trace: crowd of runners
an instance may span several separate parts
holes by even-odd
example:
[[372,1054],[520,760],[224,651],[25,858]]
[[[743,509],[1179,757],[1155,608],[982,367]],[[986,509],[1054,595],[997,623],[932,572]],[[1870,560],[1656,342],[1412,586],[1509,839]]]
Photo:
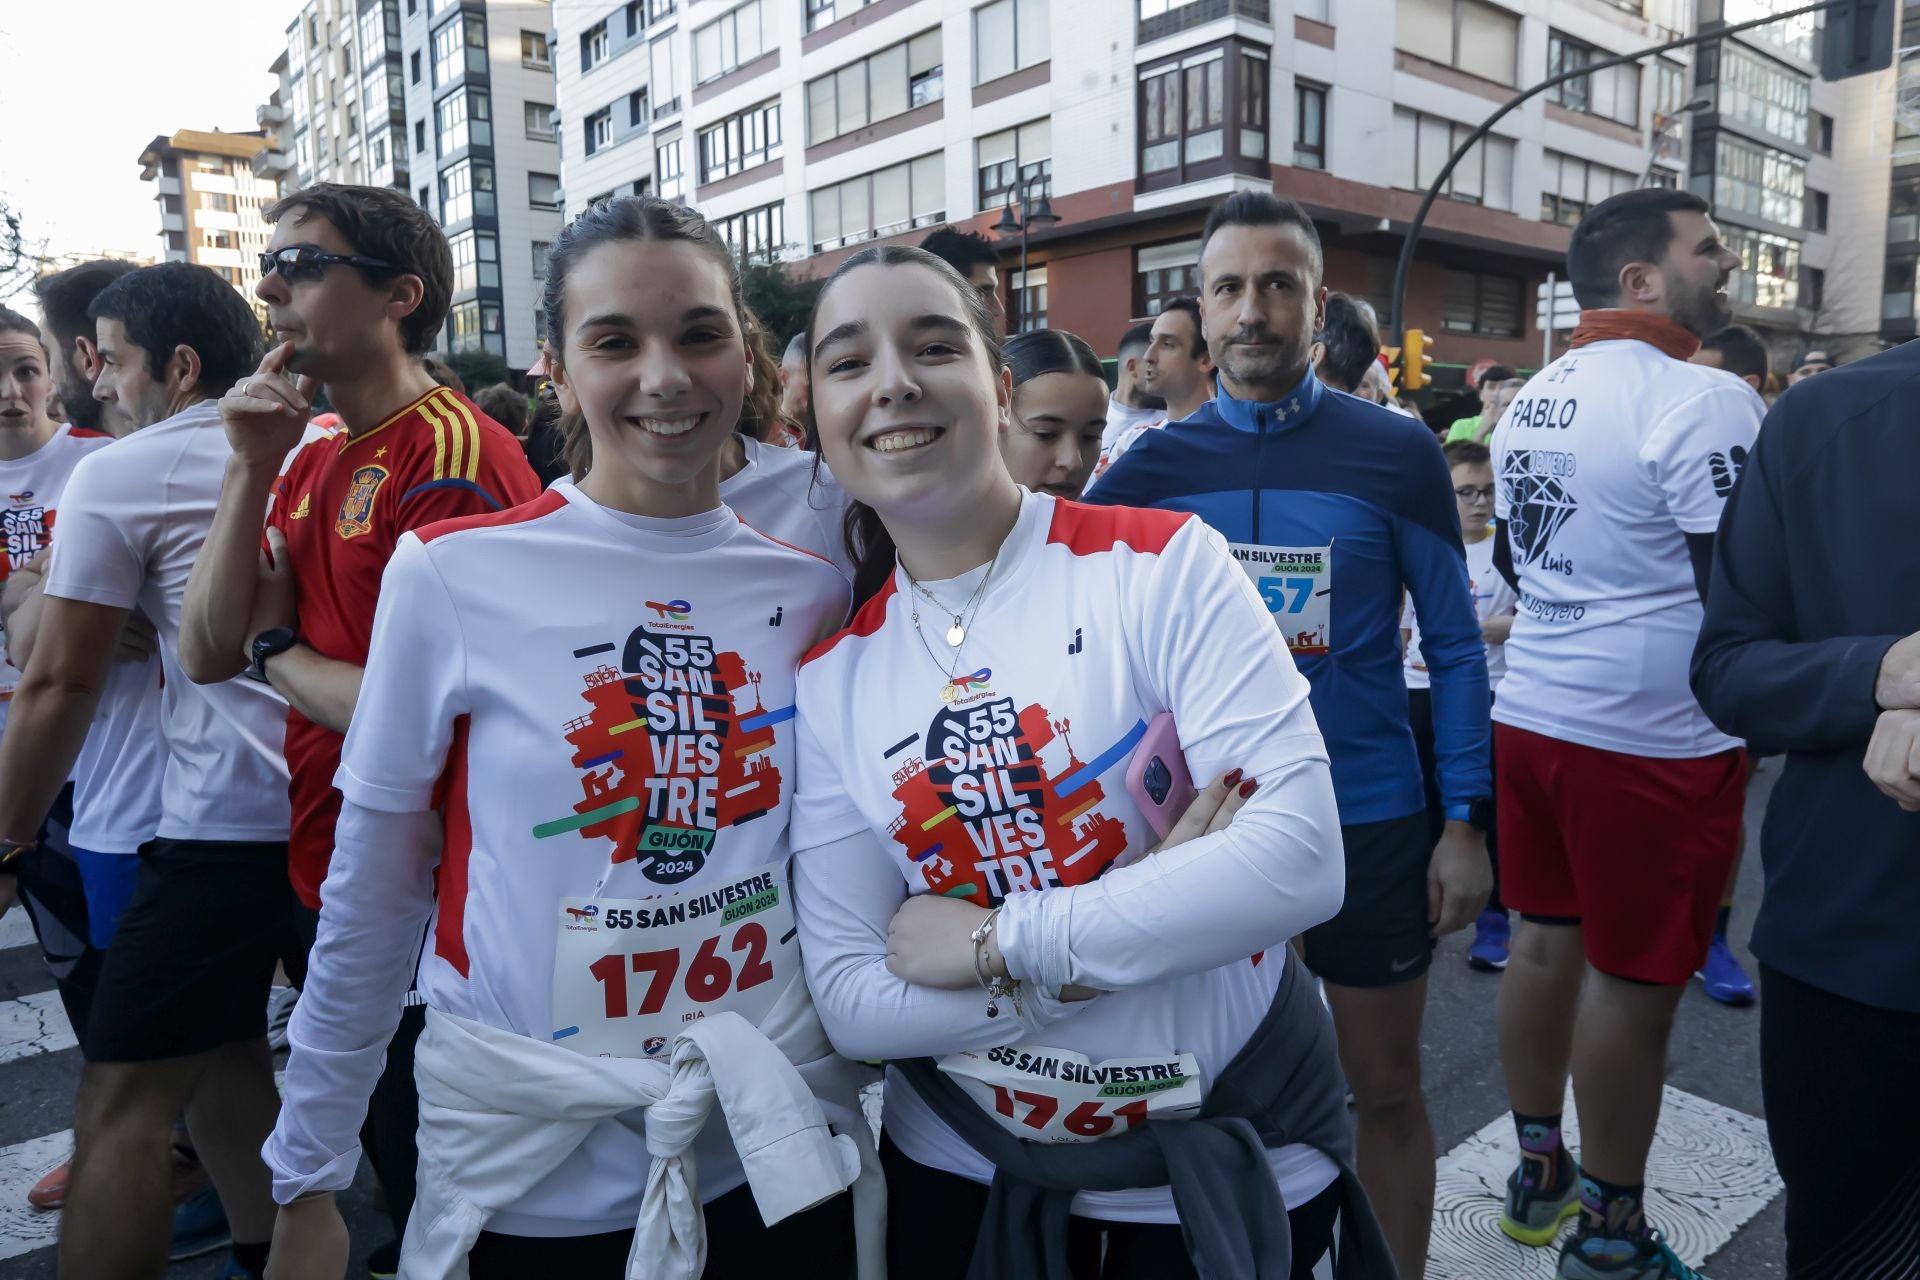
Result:
[[[1371,308],[1325,288],[1319,233],[1298,205],[1261,191],[1221,200],[1202,232],[1198,287],[1102,353],[1059,329],[1006,336],[993,247],[954,229],[845,256],[785,346],[749,309],[729,247],[694,209],[644,196],[595,204],[553,242],[544,288],[546,384],[470,398],[434,360],[454,271],[441,229],[401,192],[321,184],[277,203],[255,309],[204,267],[90,262],[38,282],[39,321],[0,307],[0,478],[7,501],[0,687],[0,906],[28,912],[83,1054],[72,1157],[31,1191],[36,1208],[61,1208],[60,1276],[122,1280],[224,1246],[226,1277],[841,1277],[1407,1279],[1426,1276],[1436,1157],[1420,1071],[1422,1021],[1437,940],[1471,928],[1470,964],[1501,973],[1497,1032],[1515,1130],[1500,1231],[1553,1255],[1561,1280],[1692,1280],[1645,1205],[1670,1032],[1683,988],[1761,1007],[1767,1121],[1785,1187],[1788,1276],[1920,1277],[1920,1125],[1906,1099],[1920,1053],[1920,556],[1903,526],[1920,345],[1843,366],[1810,351],[1781,395],[1763,342],[1727,322],[1735,256],[1697,196],[1646,188],[1596,204],[1574,230],[1565,268],[1583,310],[1568,352],[1535,373],[1476,369],[1479,413],[1432,428],[1394,394]],[[1758,992],[1725,941],[1733,875],[1746,844],[1766,863]],[[392,1235],[351,1242],[338,1202],[367,1157]],[[1742,830],[1752,758],[1786,756],[1763,833]],[[1569,1081],[1584,1141],[1561,1137]],[[884,1080],[877,1135],[861,1095]]]

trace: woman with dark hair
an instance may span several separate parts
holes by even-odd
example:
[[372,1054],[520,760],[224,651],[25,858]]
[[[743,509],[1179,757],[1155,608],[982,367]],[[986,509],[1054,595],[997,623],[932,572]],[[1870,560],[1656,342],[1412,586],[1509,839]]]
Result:
[[366,676],[338,775],[344,802],[308,984],[292,1021],[284,1110],[265,1152],[282,1206],[274,1249],[288,1276],[341,1274],[346,1233],[332,1198],[354,1175],[359,1124],[416,957],[427,1019],[414,1061],[420,1094],[419,1185],[400,1266],[408,1277],[761,1277],[805,1257],[809,1274],[847,1276],[856,1256],[849,1187],[863,1164],[856,1068],[834,1055],[808,998],[795,941],[787,866],[794,673],[805,647],[845,618],[848,584],[828,563],[747,528],[720,499],[718,460],[756,395],[748,313],[729,251],[697,211],[654,198],[597,204],[554,240],[545,295],[551,368],[571,460],[584,477],[512,510],[404,535],[386,572]]
[[[826,282],[809,323],[813,434],[846,493],[859,608],[850,627],[809,654],[798,679],[799,788],[793,813],[796,895],[808,982],[829,1035],[847,1057],[888,1060],[882,1163],[889,1181],[889,1271],[915,1280],[1231,1276],[1294,1280],[1311,1275],[1343,1213],[1340,1277],[1392,1277],[1393,1268],[1351,1168],[1352,1142],[1329,1020],[1286,940],[1336,912],[1343,888],[1341,844],[1325,749],[1299,675],[1254,586],[1217,534],[1188,514],[1083,506],[1016,485],[995,444],[1015,416],[1014,381],[981,298],[949,266],[916,249],[880,246],[851,255]],[[1125,765],[1161,715],[1170,714],[1193,777],[1214,780],[1158,849]]]
[[1013,336],[1004,344],[1004,355],[1013,377],[1013,399],[1008,426],[999,433],[1000,452],[1011,477],[1024,488],[1077,500],[1098,457],[1100,437],[1105,426],[1108,391],[1101,363],[1085,340],[1064,330],[1042,329]]

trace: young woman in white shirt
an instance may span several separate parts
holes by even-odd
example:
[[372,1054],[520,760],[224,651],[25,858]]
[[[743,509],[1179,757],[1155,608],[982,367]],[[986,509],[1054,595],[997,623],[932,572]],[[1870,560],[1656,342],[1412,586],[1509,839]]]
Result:
[[[1300,677],[1251,584],[1217,534],[1186,514],[1082,506],[1016,485],[995,443],[1010,424],[1013,385],[980,298],[951,268],[919,250],[884,246],[855,253],[827,280],[809,323],[813,432],[848,495],[859,607],[851,626],[810,653],[798,679],[800,782],[794,808],[795,887],[809,984],[830,1036],[848,1057],[888,1060],[882,1162],[889,1176],[889,1270],[914,1278],[1191,1277],[1197,1273],[1305,1277],[1328,1247],[1335,1210],[1345,1209],[1341,1276],[1391,1277],[1392,1266],[1351,1168],[1351,1140],[1329,1025],[1285,940],[1336,912],[1344,889],[1339,831],[1325,750]],[[1124,781],[1127,760],[1158,714],[1170,712],[1194,778],[1218,777],[1198,806],[1225,810],[1196,838],[1159,847]]]
[[697,212],[666,201],[633,197],[595,206],[555,239],[545,293],[550,361],[570,435],[584,430],[594,464],[583,480],[498,515],[439,524],[403,538],[385,574],[367,671],[337,780],[345,798],[307,987],[292,1021],[284,1109],[266,1152],[281,1209],[269,1275],[339,1277],[346,1235],[332,1196],[353,1178],[360,1122],[416,958],[429,1017],[415,1060],[421,1095],[419,1191],[400,1263],[409,1277],[763,1277],[804,1256],[808,1274],[852,1275],[855,1143],[828,1130],[859,1131],[858,1078],[832,1051],[805,994],[786,872],[794,671],[806,646],[845,618],[849,584],[833,566],[748,528],[719,500],[719,457],[752,395],[752,322],[729,250]]
[[999,431],[1000,452],[1014,482],[1037,493],[1045,492],[1061,498],[1078,499],[1099,455],[1099,441],[1105,426],[1108,391],[1100,361],[1084,340],[1065,330],[1044,329],[1017,334],[1004,343],[1004,359],[1012,375],[1013,395],[1008,424]]

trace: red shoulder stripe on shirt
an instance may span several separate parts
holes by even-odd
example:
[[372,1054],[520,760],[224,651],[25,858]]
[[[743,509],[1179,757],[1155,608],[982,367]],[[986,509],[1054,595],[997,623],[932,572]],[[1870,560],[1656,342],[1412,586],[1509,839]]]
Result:
[[1072,554],[1082,556],[1111,551],[1118,543],[1147,554],[1161,554],[1181,526],[1195,517],[1191,513],[1115,506],[1092,506],[1057,498],[1047,542],[1066,546]]
[[527,522],[546,516],[566,506],[567,498],[556,490],[547,490],[531,501],[505,510],[435,522],[413,531],[424,544],[443,536],[470,529],[500,527]]
[[779,546],[834,568],[831,561],[818,554],[797,546],[765,532],[741,520],[741,525],[753,533]]
[[818,643],[803,656],[801,667],[826,655],[842,640],[850,636],[861,637],[871,636],[880,629],[884,621],[887,602],[897,590],[894,578],[890,575],[885,584],[856,613],[849,625]]
[[70,437],[86,439],[104,439],[109,440],[113,438],[109,433],[75,426],[71,426],[69,430]]

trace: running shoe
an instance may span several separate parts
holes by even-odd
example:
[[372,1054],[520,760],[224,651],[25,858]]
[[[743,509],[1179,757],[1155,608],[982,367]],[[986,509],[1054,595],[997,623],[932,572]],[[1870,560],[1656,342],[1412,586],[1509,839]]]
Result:
[[267,1009],[267,1037],[270,1049],[276,1052],[288,1052],[288,1026],[293,1009],[298,997],[298,991],[291,987],[275,986],[270,991]]
[[[169,1250],[169,1261],[179,1261],[215,1251],[231,1244],[231,1235],[225,1212],[213,1187],[209,1185],[182,1201],[174,1211],[172,1239]],[[235,1265],[229,1259],[229,1272]]]
[[1579,1182],[1571,1155],[1562,1147],[1555,1152],[1553,1184],[1546,1187],[1535,1187],[1537,1163],[1524,1157],[1508,1179],[1506,1196],[1499,1222],[1500,1231],[1516,1242],[1536,1248],[1552,1243],[1566,1219],[1579,1212]]
[[1470,967],[1483,971],[1502,971],[1508,966],[1511,938],[1511,924],[1505,912],[1488,910],[1480,913],[1476,921],[1474,940],[1469,949],[1468,960]]
[[1716,932],[1713,937],[1708,956],[1703,965],[1696,973],[1709,997],[1722,1004],[1739,1007],[1753,1004],[1757,998],[1753,983],[1732,951],[1724,934]]
[[62,1163],[42,1176],[27,1193],[27,1202],[33,1209],[47,1211],[61,1209],[66,1197],[70,1173],[70,1161]]
[[370,1251],[365,1263],[368,1274],[373,1280],[391,1280],[398,1275],[401,1243],[395,1239]]
[[1596,1232],[1583,1232],[1569,1239],[1562,1249],[1555,1274],[1556,1280],[1708,1280],[1704,1275],[1685,1264],[1673,1251],[1658,1231],[1648,1229],[1630,1236],[1609,1236]]

